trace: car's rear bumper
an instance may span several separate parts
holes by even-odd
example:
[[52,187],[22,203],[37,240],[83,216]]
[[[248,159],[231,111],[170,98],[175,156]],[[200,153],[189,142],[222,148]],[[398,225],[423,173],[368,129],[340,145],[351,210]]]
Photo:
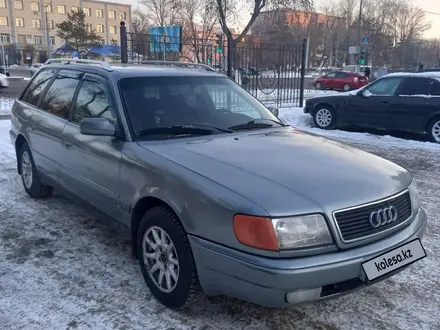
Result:
[[[291,259],[272,259],[243,253],[193,236],[189,237],[197,267],[199,279],[202,287],[208,295],[218,295],[222,294],[265,306],[274,307],[288,306],[286,295],[292,291],[300,298],[295,302],[316,301],[336,297],[368,285],[361,263],[368,260],[415,238],[423,238],[428,217],[422,208],[411,224],[402,230],[382,240],[356,248],[307,257]],[[379,279],[382,280],[406,268],[405,267]]]

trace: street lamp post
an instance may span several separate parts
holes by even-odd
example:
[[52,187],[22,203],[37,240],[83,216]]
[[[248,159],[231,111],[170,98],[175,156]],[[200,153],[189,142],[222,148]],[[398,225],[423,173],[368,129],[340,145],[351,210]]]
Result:
[[46,5],[45,6],[44,10],[45,12],[45,18],[46,34],[48,49],[48,57],[51,58],[52,52],[52,45],[50,37],[50,29],[48,25],[48,15],[47,8],[50,6],[52,6],[52,1]]

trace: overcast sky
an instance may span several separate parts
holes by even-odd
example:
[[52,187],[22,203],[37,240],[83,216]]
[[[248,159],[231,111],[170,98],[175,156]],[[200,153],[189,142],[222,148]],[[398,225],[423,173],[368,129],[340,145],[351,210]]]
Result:
[[[438,13],[439,15],[435,15],[427,14],[427,18],[432,24],[432,28],[424,34],[425,36],[431,38],[440,38],[440,4],[440,0],[412,0],[414,5],[418,6],[424,10],[431,12]],[[138,0],[109,0],[115,2],[119,2],[132,4],[134,7],[138,6]],[[243,17],[243,21],[247,20],[250,14],[245,11],[247,10],[243,10],[243,14],[239,16]],[[319,9],[319,4],[327,0],[315,0],[316,6]]]

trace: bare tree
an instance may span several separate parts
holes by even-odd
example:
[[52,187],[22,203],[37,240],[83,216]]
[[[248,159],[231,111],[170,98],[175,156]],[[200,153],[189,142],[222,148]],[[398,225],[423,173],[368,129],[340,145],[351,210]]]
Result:
[[132,24],[131,31],[134,33],[141,33],[146,34],[148,29],[149,23],[149,21],[148,16],[146,12],[138,8],[137,8],[133,10],[132,15]]
[[181,0],[180,14],[180,18],[184,28],[184,35],[189,42],[196,58],[197,62],[204,62],[210,52],[212,52],[212,49],[208,49],[208,45],[210,44],[209,39],[213,32],[217,19],[217,13],[210,0]]
[[180,23],[179,17],[179,12],[181,5],[181,1],[173,0],[139,0],[140,4],[146,7],[145,16],[149,22],[153,25],[158,26],[165,26],[174,25]]

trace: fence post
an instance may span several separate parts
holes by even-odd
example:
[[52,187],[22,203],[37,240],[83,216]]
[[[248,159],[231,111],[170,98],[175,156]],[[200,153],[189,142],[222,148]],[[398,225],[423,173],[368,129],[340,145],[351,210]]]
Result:
[[121,50],[121,62],[124,63],[128,63],[128,52],[127,37],[127,33],[125,23],[126,22],[122,21],[120,23],[120,30],[121,46],[120,44]]
[[302,45],[302,49],[301,68],[300,89],[300,99],[299,106],[302,107],[303,107],[304,96],[305,74],[306,59],[307,55],[307,46],[308,42],[307,39],[303,39]]

